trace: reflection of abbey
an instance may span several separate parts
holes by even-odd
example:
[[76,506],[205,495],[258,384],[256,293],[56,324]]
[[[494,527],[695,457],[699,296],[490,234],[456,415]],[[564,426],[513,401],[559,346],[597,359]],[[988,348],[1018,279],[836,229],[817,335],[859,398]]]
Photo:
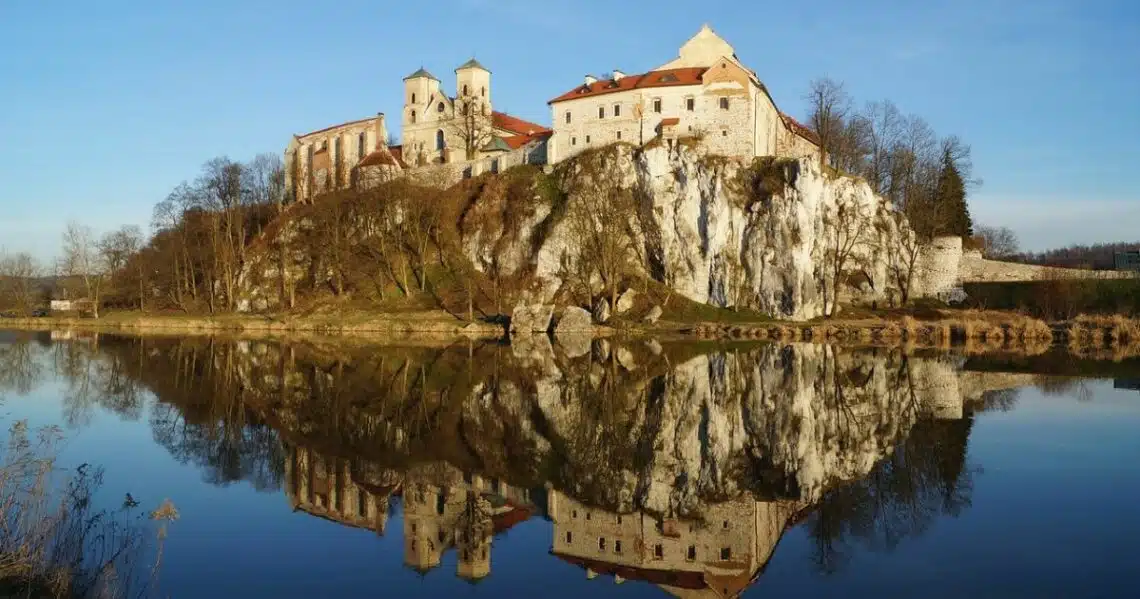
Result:
[[639,145],[656,142],[671,144],[686,140],[693,146],[717,155],[802,157],[819,151],[813,132],[780,111],[756,73],[738,59],[732,46],[706,26],[681,47],[678,57],[646,73],[628,75],[615,69],[607,78],[586,77],[584,83],[550,100],[553,129],[493,109],[491,72],[473,58],[455,69],[455,90],[446,92],[440,79],[422,67],[404,78],[400,144],[390,141],[384,113],[294,136],[285,152],[287,184],[295,198],[304,200],[329,190],[371,186],[406,172],[433,184],[446,184],[487,171],[495,172],[521,164],[553,164],[590,148],[621,141]]

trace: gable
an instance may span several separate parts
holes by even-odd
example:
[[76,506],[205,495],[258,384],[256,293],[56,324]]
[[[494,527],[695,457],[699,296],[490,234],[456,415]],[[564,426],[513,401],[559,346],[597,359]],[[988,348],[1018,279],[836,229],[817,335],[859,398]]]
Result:
[[702,81],[706,92],[721,95],[749,95],[749,91],[752,81],[751,75],[730,59],[722,57],[702,74]]

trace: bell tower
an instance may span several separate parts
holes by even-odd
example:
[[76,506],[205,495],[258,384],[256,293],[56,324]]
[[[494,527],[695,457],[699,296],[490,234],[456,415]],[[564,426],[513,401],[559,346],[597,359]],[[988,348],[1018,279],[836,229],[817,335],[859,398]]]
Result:
[[461,106],[465,103],[484,115],[490,115],[492,111],[491,94],[491,72],[473,58],[456,69],[456,97]]

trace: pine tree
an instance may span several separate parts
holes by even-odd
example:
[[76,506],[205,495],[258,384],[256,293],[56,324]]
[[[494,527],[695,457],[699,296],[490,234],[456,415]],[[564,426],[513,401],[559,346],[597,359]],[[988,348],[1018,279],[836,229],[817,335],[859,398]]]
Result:
[[939,206],[938,213],[944,215],[944,221],[937,228],[940,234],[967,237],[973,236],[972,222],[966,199],[965,186],[959,169],[955,162],[952,153],[948,150],[944,152],[935,194],[935,201]]

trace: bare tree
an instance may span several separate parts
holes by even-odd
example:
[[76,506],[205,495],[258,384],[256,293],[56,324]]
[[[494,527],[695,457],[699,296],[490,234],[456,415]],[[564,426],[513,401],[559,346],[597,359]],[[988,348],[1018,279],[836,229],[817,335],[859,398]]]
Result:
[[263,153],[256,156],[246,164],[242,171],[242,187],[248,198],[247,203],[254,205],[275,205],[279,212],[284,202],[286,193],[285,184],[285,168],[281,157],[275,154]]
[[1016,235],[1011,228],[1005,227],[978,226],[975,236],[981,240],[985,256],[991,258],[1008,258],[1016,255],[1019,251],[1019,243]]
[[834,209],[826,212],[824,216],[824,224],[832,233],[826,244],[824,259],[825,276],[824,280],[825,316],[835,316],[840,291],[850,267],[857,265],[861,248],[869,242],[872,216],[857,202],[850,199],[840,199]]
[[823,78],[812,81],[808,92],[804,98],[809,107],[808,125],[815,131],[819,138],[821,165],[825,164],[828,156],[836,149],[844,135],[846,120],[851,110],[851,100],[844,88],[843,84],[829,78]]
[[94,231],[89,227],[73,221],[68,223],[67,228],[63,236],[63,255],[61,263],[61,273],[65,276],[79,278],[83,281],[87,301],[90,303],[93,316],[98,319],[103,280],[107,270],[100,254]]
[[466,161],[477,159],[479,151],[495,138],[490,116],[484,106],[460,97],[456,102],[456,113],[448,124],[448,129],[451,134],[459,139],[463,147]]
[[637,243],[636,219],[630,216],[636,212],[632,190],[624,189],[612,182],[603,180],[599,177],[585,177],[571,191],[572,197],[566,218],[572,238],[577,240],[579,251],[577,262],[572,267],[571,272],[585,292],[592,295],[591,281],[596,275],[609,295],[610,306],[616,305],[620,281],[634,265],[634,260],[639,254]]
[[25,252],[10,255],[6,254],[0,254],[0,300],[24,314],[28,313],[32,306],[36,295],[36,278],[41,275],[41,267],[31,254]]

